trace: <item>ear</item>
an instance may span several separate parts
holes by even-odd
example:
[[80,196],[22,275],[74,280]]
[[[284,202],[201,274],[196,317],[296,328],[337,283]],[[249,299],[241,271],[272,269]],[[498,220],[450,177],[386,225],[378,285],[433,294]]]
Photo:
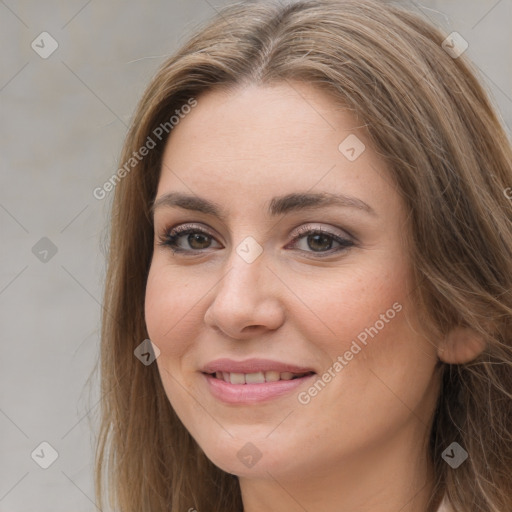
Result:
[[438,350],[438,356],[441,361],[450,364],[462,364],[470,362],[480,355],[485,348],[486,344],[482,337],[472,329],[465,327],[455,327],[450,331],[439,345]]

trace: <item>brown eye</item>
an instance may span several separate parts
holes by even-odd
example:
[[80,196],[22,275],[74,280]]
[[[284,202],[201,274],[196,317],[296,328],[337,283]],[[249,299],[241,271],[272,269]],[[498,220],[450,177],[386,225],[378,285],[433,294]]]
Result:
[[328,250],[332,248],[333,238],[324,234],[316,234],[310,235],[306,238],[308,246],[314,251],[321,251]]
[[173,252],[188,252],[201,251],[210,248],[212,240],[214,240],[213,236],[197,227],[184,225],[186,226],[180,226],[164,233],[159,239],[160,245],[170,247]]
[[[303,228],[299,230],[298,234],[293,241],[293,247],[297,248],[303,252],[316,253],[321,257],[325,255],[330,255],[348,249],[356,244],[351,240],[325,230],[316,228]],[[333,244],[338,244],[339,247],[333,249]]]
[[[302,252],[315,254],[315,257],[319,257],[328,256],[346,250],[356,244],[353,241],[323,229],[315,228],[301,228],[296,236],[292,241],[292,248],[296,248]],[[183,225],[172,229],[160,236],[160,245],[168,247],[175,253],[189,253],[200,252],[212,248],[212,241],[216,240],[211,234],[195,226],[188,225]],[[333,248],[333,244],[339,245]]]
[[197,250],[208,248],[211,242],[209,242],[209,236],[202,233],[190,233],[186,239],[191,248]]

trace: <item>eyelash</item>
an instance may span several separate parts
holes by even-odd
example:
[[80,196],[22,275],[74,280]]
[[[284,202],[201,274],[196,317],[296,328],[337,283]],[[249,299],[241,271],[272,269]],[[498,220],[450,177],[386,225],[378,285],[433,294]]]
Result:
[[[195,226],[185,224],[164,232],[163,234],[159,236],[158,245],[170,248],[174,254],[179,253],[199,253],[203,250],[183,249],[178,247],[177,242],[181,237],[188,234],[197,233],[213,238],[216,238],[206,231]],[[296,236],[291,240],[296,243],[305,236],[318,235],[325,235],[341,245],[338,248],[320,252],[299,250],[299,251],[314,254],[316,258],[320,258],[346,251],[355,245],[353,241],[347,238],[343,238],[335,234],[321,228],[310,228],[303,226],[297,230]]]

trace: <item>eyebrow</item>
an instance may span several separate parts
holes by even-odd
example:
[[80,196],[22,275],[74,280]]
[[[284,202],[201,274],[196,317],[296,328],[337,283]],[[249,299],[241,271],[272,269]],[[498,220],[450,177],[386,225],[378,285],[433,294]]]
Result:
[[[316,209],[331,206],[354,208],[377,217],[375,210],[366,203],[359,199],[354,197],[341,194],[336,194],[325,192],[319,192],[315,193],[307,192],[305,193],[292,193],[272,198],[267,204],[267,213],[271,216],[275,216],[289,213],[295,211]],[[206,214],[215,216],[224,222],[227,218],[227,213],[219,204],[201,197],[178,192],[171,192],[157,198],[151,206],[151,215],[154,216],[155,211],[163,207],[178,207],[189,210],[197,211]]]

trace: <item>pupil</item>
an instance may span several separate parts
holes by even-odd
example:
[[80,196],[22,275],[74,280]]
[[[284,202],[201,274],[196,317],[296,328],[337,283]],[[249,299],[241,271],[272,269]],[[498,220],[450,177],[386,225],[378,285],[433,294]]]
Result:
[[[332,240],[329,237],[322,234],[317,234],[313,235],[308,236],[308,243],[311,249],[316,250],[320,250],[330,249],[332,244]],[[318,241],[323,239],[326,243],[327,241],[327,244],[321,244],[321,242],[317,248],[318,249],[315,249],[315,246]],[[316,241],[311,244],[311,240],[315,240]]]
[[[191,247],[195,249],[201,249],[206,247],[202,246],[201,245],[201,238],[204,243],[204,241],[208,242],[208,238],[207,236],[202,234],[197,233],[195,234],[190,234],[188,237],[188,241]],[[195,242],[199,242],[199,247],[195,246]]]

